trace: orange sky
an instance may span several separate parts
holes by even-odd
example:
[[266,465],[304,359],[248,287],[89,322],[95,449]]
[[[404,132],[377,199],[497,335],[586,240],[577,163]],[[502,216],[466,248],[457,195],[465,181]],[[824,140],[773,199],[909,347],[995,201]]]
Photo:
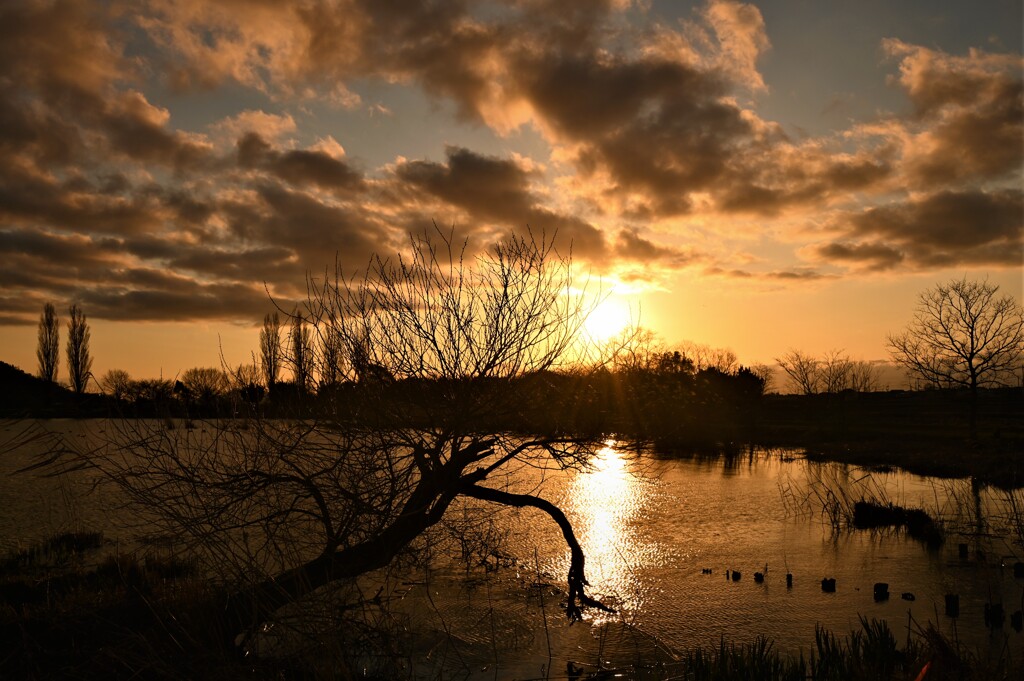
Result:
[[35,325],[44,302],[81,304],[92,324],[96,374],[117,366],[139,377],[175,375],[188,367],[242,362],[256,345],[256,324],[271,307],[266,291],[287,302],[304,294],[304,275],[340,259],[349,270],[363,266],[372,253],[395,254],[411,231],[450,224],[477,249],[524,225],[556,233],[582,272],[591,273],[669,344],[686,340],[733,348],[746,363],[767,362],[793,347],[815,353],[844,348],[854,359],[885,359],[885,335],[909,322],[918,291],[956,277],[988,278],[1021,300],[1024,116],[1019,0],[943,4],[927,0],[849,3],[530,0],[523,2],[228,1],[148,0],[137,3],[39,0],[2,5],[0,15],[0,359],[34,372]]

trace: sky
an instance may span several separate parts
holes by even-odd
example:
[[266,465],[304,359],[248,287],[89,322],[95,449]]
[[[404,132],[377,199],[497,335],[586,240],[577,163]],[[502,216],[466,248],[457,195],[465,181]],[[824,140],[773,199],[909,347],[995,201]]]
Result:
[[435,222],[482,250],[518,228],[554,233],[581,278],[592,277],[609,297],[593,328],[612,329],[626,317],[653,330],[668,344],[689,341],[733,349],[744,363],[770,362],[792,348],[817,354],[840,349],[856,359],[885,359],[886,336],[909,323],[919,291],[955,278],[986,279],[1022,299],[1024,120],[1021,4],[1019,0],[765,1],[552,0],[413,2],[401,0],[27,1],[0,4],[0,359],[35,372],[36,325],[44,303],[80,305],[90,321],[95,374],[117,367],[136,377],[174,376],[187,368],[244,362],[257,345],[258,325],[273,303],[304,298],[306,275],[340,263],[349,272],[364,267],[373,253],[391,257]]

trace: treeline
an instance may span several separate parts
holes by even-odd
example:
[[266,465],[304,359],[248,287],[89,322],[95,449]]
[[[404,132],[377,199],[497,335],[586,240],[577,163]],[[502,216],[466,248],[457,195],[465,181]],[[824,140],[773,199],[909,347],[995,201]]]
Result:
[[634,347],[604,362],[507,378],[474,377],[460,380],[415,378],[397,379],[383,371],[375,375],[369,372],[330,382],[276,381],[268,387],[263,383],[267,373],[250,364],[227,371],[211,367],[189,369],[173,380],[157,379],[134,380],[123,370],[109,370],[98,382],[110,407],[127,415],[145,417],[217,418],[246,416],[318,418],[359,423],[368,427],[401,426],[445,427],[444,418],[457,418],[480,429],[596,437],[618,436],[654,440],[666,446],[714,446],[727,442],[748,441],[754,437],[766,377],[736,363],[728,351],[716,351],[717,365],[708,364],[707,355],[694,358],[678,350],[638,350]]

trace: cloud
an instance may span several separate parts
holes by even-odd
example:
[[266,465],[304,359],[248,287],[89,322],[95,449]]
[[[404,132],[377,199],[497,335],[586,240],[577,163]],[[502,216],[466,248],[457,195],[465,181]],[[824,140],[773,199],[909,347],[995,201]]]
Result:
[[239,139],[237,145],[237,156],[239,165],[245,168],[260,168],[296,186],[315,185],[323,189],[345,192],[357,192],[363,190],[365,186],[362,174],[345,161],[338,158],[327,151],[314,149],[282,151],[275,149],[258,134],[254,132],[248,132]]
[[888,245],[878,242],[832,242],[813,247],[810,251],[811,255],[820,259],[875,271],[887,270],[893,268],[904,260],[904,253]]
[[756,63],[761,54],[771,47],[767,35],[763,18],[757,6],[726,0],[709,0],[703,11],[704,16],[713,29],[721,47],[722,62],[732,75],[753,90],[766,90],[767,88],[761,75],[756,68]]
[[834,275],[824,274],[811,268],[797,268],[785,270],[755,271],[733,268],[726,268],[715,266],[704,269],[704,274],[712,276],[720,276],[730,279],[758,281],[792,283],[811,282],[834,278]]
[[892,203],[844,215],[832,226],[844,234],[846,240],[816,248],[816,256],[843,263],[868,261],[880,269],[902,261],[919,268],[979,265],[1018,267],[1024,257],[1024,193],[1019,190],[1002,190],[990,192],[974,191],[944,191],[899,203]]
[[914,108],[914,117],[903,124],[905,162],[910,179],[922,187],[966,181],[989,180],[1019,173],[1024,162],[1024,61],[1019,55],[995,55],[973,50],[965,56],[956,56],[890,39],[882,43],[886,53],[900,59],[898,82],[906,91]]
[[[894,86],[907,94],[908,108],[825,136],[791,139],[780,124],[761,117],[748,99],[770,86],[756,67],[770,44],[762,13],[752,4],[710,0],[673,25],[658,21],[644,3],[537,0],[482,5],[471,0],[416,2],[223,0],[144,0],[127,13],[121,4],[35,0],[0,5],[0,256],[4,257],[0,317],[35,319],[39,300],[86,294],[94,316],[115,318],[240,318],[266,306],[265,286],[288,299],[304,294],[304,273],[332,265],[336,252],[346,268],[362,267],[373,253],[390,255],[434,220],[483,247],[526,227],[558,237],[558,245],[598,272],[655,279],[666,271],[697,266],[719,277],[798,284],[832,276],[829,265],[853,274],[960,266],[1020,267],[1024,146],[1020,56],[973,51],[959,56],[894,40],[885,41]],[[439,161],[421,154],[373,169],[360,157],[362,125],[399,130],[410,113],[394,91],[414,87],[431,98],[454,140]],[[182,102],[217,101],[217,121],[186,130],[174,119]],[[762,263],[719,254],[751,249],[745,240],[768,245]],[[810,267],[790,267],[793,254],[806,259]]]
[[462,147],[449,147],[446,151],[447,162],[443,164],[427,161],[410,161],[399,164],[395,169],[395,178],[407,189],[411,189],[420,195],[458,210],[469,225],[494,224],[505,230],[529,228],[556,236],[561,249],[567,250],[570,246],[575,253],[594,262],[601,262],[608,254],[603,232],[585,220],[542,205],[542,197],[530,190],[531,170],[513,160],[478,154]]
[[268,113],[261,110],[250,110],[242,111],[235,115],[223,118],[210,126],[212,133],[233,145],[246,134],[253,133],[265,140],[276,142],[297,131],[298,127],[295,120],[291,115],[286,113],[282,115]]

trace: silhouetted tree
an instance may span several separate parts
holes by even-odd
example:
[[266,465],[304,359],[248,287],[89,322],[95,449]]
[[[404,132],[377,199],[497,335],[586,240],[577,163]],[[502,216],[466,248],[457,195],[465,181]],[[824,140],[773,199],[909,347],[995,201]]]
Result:
[[749,370],[762,381],[762,390],[765,394],[773,392],[775,388],[774,381],[774,372],[771,366],[759,363],[751,366]]
[[222,369],[211,367],[197,367],[186,370],[181,376],[180,381],[192,398],[208,402],[224,394],[228,386],[228,378]]
[[39,377],[52,383],[57,381],[59,362],[59,321],[53,304],[46,303],[38,324],[38,336],[37,355],[39,370]]
[[848,374],[848,381],[847,388],[851,389],[858,392],[868,392],[880,390],[878,372],[876,366],[869,362],[861,360],[851,362]]
[[[442,234],[413,238],[410,251],[395,261],[375,257],[363,277],[347,282],[338,269],[333,280],[311,280],[304,314],[321,334],[330,328],[346,351],[347,388],[328,392],[332,399],[307,400],[300,418],[250,418],[243,429],[220,421],[187,432],[160,430],[142,421],[126,421],[112,451],[91,459],[148,513],[154,526],[192,537],[222,569],[233,568],[236,580],[253,580],[227,601],[226,615],[245,625],[259,625],[284,605],[332,581],[351,578],[386,565],[441,520],[456,498],[466,497],[512,507],[533,507],[545,513],[559,526],[570,553],[566,607],[570,618],[578,619],[584,606],[604,607],[585,593],[584,554],[567,518],[557,506],[535,494],[520,494],[489,480],[514,462],[579,466],[592,451],[592,443],[568,436],[515,434],[487,425],[513,420],[526,402],[525,379],[561,366],[585,318],[584,297],[571,295],[571,261],[559,256],[548,239],[512,235],[472,260],[466,248]],[[392,381],[357,381],[352,352],[359,347],[365,366],[378,366]]]
[[311,335],[310,330],[301,311],[297,310],[291,314],[291,328],[289,334],[289,360],[293,374],[293,381],[300,394],[310,390],[314,360]]
[[86,317],[76,303],[69,308],[68,335],[66,350],[66,356],[71,385],[76,394],[81,394],[85,392],[88,381],[91,377],[92,359],[90,355],[90,331]]
[[109,369],[103,376],[100,381],[100,386],[104,394],[119,400],[128,398],[132,393],[132,379],[127,371],[120,369]]
[[969,389],[971,396],[970,421],[973,434],[976,421],[978,387],[1006,385],[1021,371],[1024,352],[1024,312],[1019,302],[1009,295],[997,296],[999,286],[986,282],[969,281],[965,277],[920,292],[914,319],[903,333],[888,335],[888,343],[892,359],[907,370],[910,375],[936,387],[961,387]]
[[892,359],[906,369],[911,375],[935,387],[966,387],[975,393],[978,387],[1003,385],[1015,378],[1020,369],[1024,347],[1024,316],[1021,305],[1010,295],[997,296],[999,286],[984,282],[968,281],[965,277],[921,292],[913,322],[901,333],[888,335],[888,342]]
[[870,363],[853,360],[841,350],[833,350],[818,358],[797,350],[790,350],[787,354],[776,360],[786,373],[799,393],[807,395],[821,393],[835,394],[848,390],[865,392],[877,389],[877,377],[875,369]]
[[320,376],[320,382],[322,386],[334,386],[342,380],[344,375],[344,350],[342,338],[335,330],[335,323],[329,318],[325,320],[324,328],[316,328],[317,340],[319,344],[320,358],[319,366]]
[[791,350],[781,357],[775,359],[789,377],[799,393],[807,395],[816,394],[819,390],[821,379],[819,369],[819,360],[812,356],[795,349]]
[[136,403],[145,403],[156,406],[164,406],[169,402],[173,394],[174,388],[174,383],[165,379],[160,378],[156,379],[147,379],[135,380],[131,382],[131,396]]
[[821,391],[827,393],[837,393],[849,388],[853,364],[849,357],[844,354],[842,350],[833,350],[828,352],[818,361],[817,366],[820,378],[819,383]]
[[256,405],[261,401],[265,393],[265,389],[261,382],[261,372],[257,363],[241,363],[229,373],[230,389],[236,392],[241,399],[251,405]]
[[739,367],[737,356],[731,349],[714,347],[709,345],[691,342],[680,344],[679,349],[693,364],[696,371],[701,371],[707,369],[713,369],[726,374],[735,373]]
[[283,356],[281,334],[282,328],[278,312],[265,315],[259,338],[261,364],[267,388],[272,390],[274,385],[278,383]]

